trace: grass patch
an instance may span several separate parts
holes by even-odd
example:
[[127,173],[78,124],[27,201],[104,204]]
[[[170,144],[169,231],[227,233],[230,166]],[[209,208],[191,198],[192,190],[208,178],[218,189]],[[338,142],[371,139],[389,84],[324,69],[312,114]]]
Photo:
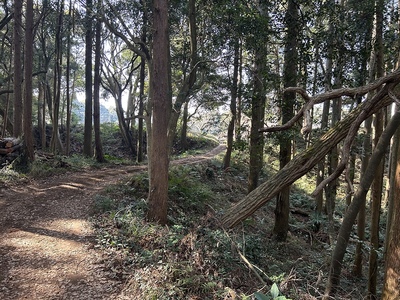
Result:
[[[129,282],[128,288],[131,294],[137,295],[141,299],[197,299],[222,299],[232,293],[245,297],[245,293],[232,289],[233,274],[247,281],[246,286],[254,286],[254,279],[242,265],[234,247],[232,247],[232,240],[218,224],[217,216],[213,207],[219,207],[218,201],[222,187],[214,188],[218,182],[224,185],[223,172],[214,168],[214,163],[195,166],[179,166],[171,168],[169,178],[169,223],[166,227],[144,221],[147,205],[144,196],[147,192],[148,179],[146,174],[136,175],[126,182],[107,190],[106,194],[96,200],[97,205],[104,212],[94,218],[94,224],[97,229],[97,247],[107,251],[113,266],[118,265],[114,272],[115,277]],[[262,240],[250,235],[246,239],[246,250],[253,258],[261,246]]]
[[[236,228],[228,232],[220,227],[219,220],[224,211],[246,195],[248,157],[238,150],[233,152],[231,169],[221,171],[221,161],[214,160],[200,165],[171,166],[169,176],[169,197],[168,226],[161,226],[145,221],[149,178],[146,173],[136,174],[124,182],[108,187],[101,196],[95,199],[95,216],[92,220],[97,233],[97,246],[106,256],[105,261],[113,277],[126,283],[123,291],[135,299],[254,299],[254,292],[258,291],[268,296],[277,294],[271,292],[272,281],[279,287],[280,295],[295,299],[316,299],[324,289],[324,278],[329,270],[329,263],[332,247],[328,242],[326,216],[314,215],[314,200],[307,194],[312,190],[315,181],[312,175],[305,176],[293,186],[290,204],[292,208],[288,240],[284,243],[278,243],[271,237],[274,223],[274,201],[258,211]],[[275,162],[264,167],[262,178],[263,182],[277,171]],[[345,278],[348,284],[343,286],[343,295],[358,295],[350,279]],[[267,285],[263,285],[238,253],[245,256]],[[273,160],[272,156],[266,155],[266,162]],[[338,205],[338,209],[345,209]]]

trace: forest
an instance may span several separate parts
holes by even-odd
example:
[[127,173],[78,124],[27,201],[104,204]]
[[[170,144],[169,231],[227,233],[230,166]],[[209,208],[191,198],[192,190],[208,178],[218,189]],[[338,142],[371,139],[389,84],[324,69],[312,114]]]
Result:
[[[71,160],[91,161],[98,168],[108,167],[123,145],[127,166],[147,166],[129,177],[127,184],[132,190],[94,196],[94,225],[98,232],[96,250],[124,254],[125,260],[136,260],[136,266],[157,264],[157,255],[174,260],[165,266],[171,294],[141,291],[140,299],[400,299],[400,162],[400,2],[393,0],[288,0],[284,1],[198,0],[65,0],[42,1],[4,0],[0,5],[0,193],[2,182],[14,181],[9,170],[35,178],[33,169],[44,168],[45,160],[55,160],[54,169],[71,167]],[[100,106],[111,101],[117,117],[115,124],[101,124]],[[218,149],[204,160],[184,160],[201,143],[203,150]],[[316,276],[307,281],[305,267],[299,260],[311,259],[317,252],[322,258],[308,270]],[[84,103],[84,123],[78,123],[73,107],[81,99]],[[275,268],[285,255],[295,258],[292,267]],[[108,128],[112,128],[119,138],[111,140]],[[126,281],[125,264],[120,275]],[[310,253],[300,253],[304,246]],[[117,164],[113,168],[127,168]]]

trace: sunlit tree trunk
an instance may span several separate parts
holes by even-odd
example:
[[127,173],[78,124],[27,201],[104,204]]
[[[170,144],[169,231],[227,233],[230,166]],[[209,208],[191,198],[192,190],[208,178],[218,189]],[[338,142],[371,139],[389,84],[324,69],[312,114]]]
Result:
[[[400,128],[398,128],[395,135],[392,147],[394,163],[393,164],[394,170],[390,173],[394,176],[391,179],[391,187],[389,197],[389,203],[387,229],[387,233],[385,242],[386,244],[384,279],[384,285],[381,300],[395,300],[400,299],[399,279],[400,277],[400,201]],[[398,105],[396,109],[400,109]]]
[[166,224],[167,220],[168,179],[169,154],[168,125],[171,109],[170,59],[169,44],[168,9],[168,0],[154,0],[153,5],[153,44],[157,47],[153,47],[152,72],[150,78],[150,87],[152,102],[152,119],[150,155],[149,168],[149,187],[147,220],[157,222],[161,224]]

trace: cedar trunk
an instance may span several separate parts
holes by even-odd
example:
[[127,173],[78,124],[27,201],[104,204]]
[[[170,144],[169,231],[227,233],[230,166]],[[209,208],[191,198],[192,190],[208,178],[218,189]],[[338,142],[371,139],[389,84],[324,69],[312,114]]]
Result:
[[92,16],[93,4],[92,0],[86,0],[86,17],[85,23],[86,27],[85,38],[85,110],[84,133],[84,140],[83,151],[84,155],[88,156],[92,156],[92,123],[93,101],[92,99],[93,95],[92,86],[93,82],[92,69],[92,47],[93,43],[92,36]]
[[400,135],[400,128],[398,128],[396,133],[395,140],[393,144],[394,157],[396,161],[394,165],[393,173],[394,177],[392,181],[390,196],[390,204],[389,202],[390,209],[388,212],[388,225],[386,242],[385,267],[384,275],[385,273],[384,285],[382,295],[382,300],[396,300],[400,298],[400,291],[398,287],[400,274],[400,230],[399,232],[400,224],[400,149],[399,145]]
[[26,0],[26,13],[25,36],[25,59],[24,63],[25,81],[25,93],[23,110],[24,120],[23,124],[24,132],[24,136],[26,156],[31,163],[34,159],[34,143],[33,139],[32,116],[32,95],[33,91],[32,87],[33,53],[34,28],[33,13],[33,0]]
[[[284,79],[284,87],[295,87],[297,84],[297,46],[298,24],[297,20],[298,10],[297,3],[292,0],[288,2],[288,8],[285,17],[286,25],[288,29],[287,32],[285,50]],[[275,218],[274,233],[278,241],[285,241],[287,237],[287,233],[289,228],[289,210],[290,186],[286,186],[278,195],[275,211]],[[282,123],[284,124],[292,119],[294,114],[293,111],[296,95],[294,92],[288,92],[283,95],[281,107],[282,119]],[[291,152],[292,138],[288,135],[283,134],[281,139],[279,156],[280,160],[280,168],[283,168],[291,159]]]
[[[100,131],[100,89],[101,79],[100,75],[101,53],[101,29],[102,27],[101,22],[98,18],[96,22],[95,41],[95,53],[94,76],[94,82],[93,113],[94,111],[93,118],[94,124],[95,146],[95,157],[97,162],[105,162],[103,151],[101,138]],[[101,0],[98,0],[98,9],[102,8],[101,7]]]
[[149,193],[148,197],[149,209],[147,215],[147,220],[157,222],[161,224],[166,224],[167,220],[168,177],[169,153],[167,132],[170,112],[171,108],[171,101],[169,51],[168,20],[168,0],[155,0],[153,5],[153,44],[158,46],[153,48],[152,70],[150,78],[150,86],[153,105],[152,115],[153,121],[151,131],[151,139],[149,169]]
[[13,42],[14,64],[14,73],[13,80],[14,84],[13,89],[14,94],[13,111],[13,135],[16,137],[20,137],[22,133],[22,122],[23,118],[21,118],[23,113],[22,86],[22,28],[22,12],[23,0],[15,0],[14,3],[14,21]]

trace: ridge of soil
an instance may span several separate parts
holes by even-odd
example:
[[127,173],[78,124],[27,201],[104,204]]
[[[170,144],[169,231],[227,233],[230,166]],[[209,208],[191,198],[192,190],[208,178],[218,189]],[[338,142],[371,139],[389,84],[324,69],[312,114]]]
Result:
[[[131,299],[123,293],[124,283],[111,279],[104,266],[100,252],[94,249],[94,232],[88,220],[93,204],[93,196],[109,185],[132,173],[143,171],[147,166],[135,166],[129,165],[116,168],[94,169],[77,172],[69,172],[48,178],[28,181],[22,185],[0,187],[0,299],[9,300],[32,299]],[[171,161],[171,165],[196,164],[209,159],[225,150],[225,146],[221,145],[204,154]]]

